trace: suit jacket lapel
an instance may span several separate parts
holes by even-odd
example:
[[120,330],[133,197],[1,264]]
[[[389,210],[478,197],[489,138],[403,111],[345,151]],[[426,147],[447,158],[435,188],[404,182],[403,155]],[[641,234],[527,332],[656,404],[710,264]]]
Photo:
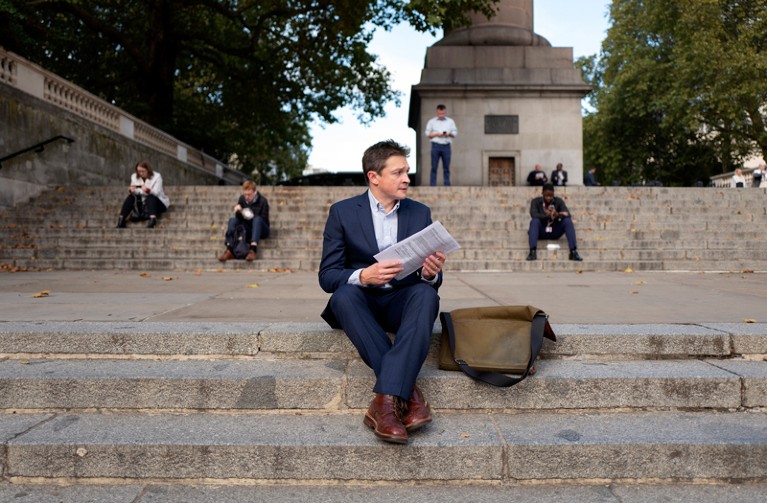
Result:
[[371,255],[374,255],[379,252],[374,230],[369,198],[367,192],[357,198],[358,211],[357,212],[357,221],[359,228],[360,235],[364,237],[366,243],[371,251]]
[[401,241],[407,238],[411,234],[408,232],[409,226],[409,218],[410,214],[407,210],[408,204],[408,200],[404,199],[400,201],[400,206],[397,212],[398,225],[397,236],[397,242]]

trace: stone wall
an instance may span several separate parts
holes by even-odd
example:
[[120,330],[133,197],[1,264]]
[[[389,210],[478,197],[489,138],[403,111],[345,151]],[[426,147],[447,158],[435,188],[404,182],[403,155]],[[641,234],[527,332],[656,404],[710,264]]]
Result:
[[12,87],[0,81],[0,158],[61,134],[75,140],[72,144],[60,140],[46,145],[42,152],[29,152],[3,162],[0,171],[0,208],[12,207],[50,187],[61,186],[71,187],[79,185],[100,186],[127,184],[137,161],[147,158],[157,172],[161,172],[166,186],[218,184],[220,178],[210,171],[206,171],[151,148]]

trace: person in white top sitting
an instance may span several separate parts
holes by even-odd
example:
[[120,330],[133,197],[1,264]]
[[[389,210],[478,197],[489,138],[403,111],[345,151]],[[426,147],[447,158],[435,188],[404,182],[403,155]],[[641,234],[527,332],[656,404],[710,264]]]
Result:
[[742,173],[742,168],[736,168],[735,173],[731,180],[731,188],[741,188],[745,187],[746,182],[744,177]]
[[135,171],[131,176],[131,180],[128,197],[124,201],[117,224],[117,228],[125,228],[129,215],[134,212],[133,220],[139,220],[148,219],[147,228],[152,228],[156,226],[159,215],[166,211],[170,205],[169,197],[164,193],[162,177],[159,172],[153,171],[148,161],[144,160],[136,164]]

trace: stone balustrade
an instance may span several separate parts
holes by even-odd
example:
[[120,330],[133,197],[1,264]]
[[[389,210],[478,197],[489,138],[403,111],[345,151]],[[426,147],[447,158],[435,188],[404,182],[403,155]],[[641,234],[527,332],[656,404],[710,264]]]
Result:
[[142,121],[79,87],[51,73],[19,56],[0,47],[0,83],[6,84],[66,110],[90,121],[149,147],[221,177],[225,170],[236,171],[217,159],[213,158]]

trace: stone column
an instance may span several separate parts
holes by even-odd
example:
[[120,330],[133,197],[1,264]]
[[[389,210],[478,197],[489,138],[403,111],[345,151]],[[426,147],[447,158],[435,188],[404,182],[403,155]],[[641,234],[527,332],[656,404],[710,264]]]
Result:
[[560,161],[569,173],[570,185],[581,185],[583,173],[581,99],[590,89],[574,66],[572,48],[554,48],[545,38],[533,32],[533,0],[503,0],[498,3],[498,14],[490,20],[479,14],[471,16],[472,26],[453,30],[427,50],[425,66],[419,83],[412,88],[409,124],[417,133],[416,184],[429,185],[431,145],[423,130],[427,121],[435,115],[436,104],[443,103],[448,107],[448,115],[456,121],[459,134],[453,143],[451,173],[452,185],[486,186],[491,185],[524,185],[527,174],[539,162],[549,174]]

